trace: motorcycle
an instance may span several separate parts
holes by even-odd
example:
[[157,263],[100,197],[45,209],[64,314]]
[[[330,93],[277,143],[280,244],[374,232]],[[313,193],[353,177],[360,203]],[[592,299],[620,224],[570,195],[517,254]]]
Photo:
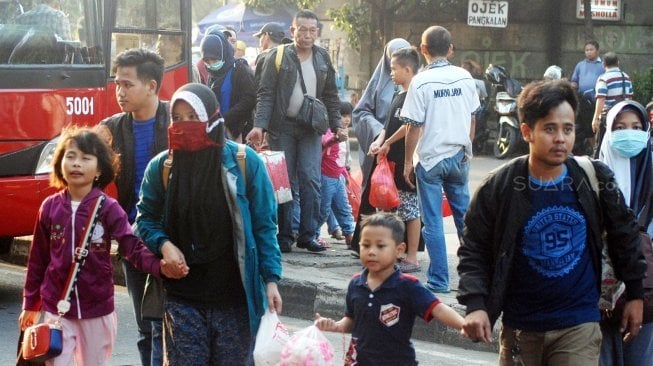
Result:
[[490,64],[485,72],[485,77],[492,85],[495,95],[495,101],[494,110],[498,118],[497,123],[497,128],[496,139],[493,145],[493,152],[495,157],[499,159],[503,159],[513,154],[524,147],[525,145],[521,135],[517,113],[517,95],[521,92],[522,86],[517,80],[510,78],[504,67]]

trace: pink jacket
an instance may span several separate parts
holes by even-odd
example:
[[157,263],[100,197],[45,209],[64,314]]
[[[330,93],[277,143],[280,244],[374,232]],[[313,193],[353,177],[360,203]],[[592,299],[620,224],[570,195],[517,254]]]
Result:
[[[28,261],[26,281],[23,293],[23,309],[35,311],[42,310],[57,314],[56,304],[61,298],[66,279],[72,264],[74,248],[83,234],[84,227],[98,197],[104,193],[95,187],[83,200],[77,210],[73,221],[70,195],[66,189],[47,197],[41,206],[35,228]],[[115,199],[106,197],[100,212],[99,220],[91,237],[88,255],[78,275],[76,285],[70,296],[71,307],[65,317],[79,319],[92,318],[109,314],[114,311],[114,295],[113,268],[110,253],[112,238],[119,242],[119,254],[141,270],[160,277],[160,261],[133,233],[126,214]]]

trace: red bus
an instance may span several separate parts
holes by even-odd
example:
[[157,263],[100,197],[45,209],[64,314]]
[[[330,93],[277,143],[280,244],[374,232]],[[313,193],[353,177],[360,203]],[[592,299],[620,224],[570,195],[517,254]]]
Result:
[[114,76],[110,73],[111,61],[116,54],[128,48],[141,47],[158,50],[167,62],[160,95],[161,99],[169,99],[175,89],[191,80],[191,0],[62,0],[57,26],[38,16],[28,16],[46,5],[39,0],[0,0],[0,253],[8,251],[13,237],[31,234],[39,207],[44,198],[54,192],[49,183],[50,161],[61,130],[66,125],[94,125],[105,117],[120,111],[115,94]]

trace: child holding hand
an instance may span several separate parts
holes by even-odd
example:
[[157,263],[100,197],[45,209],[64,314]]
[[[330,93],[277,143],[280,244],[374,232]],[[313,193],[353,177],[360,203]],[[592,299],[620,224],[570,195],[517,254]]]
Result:
[[323,331],[352,333],[352,340],[346,356],[345,365],[417,365],[414,347],[410,340],[416,315],[428,321],[434,318],[447,326],[460,330],[464,319],[450,307],[442,303],[414,276],[402,273],[395,264],[397,259],[405,251],[404,234],[404,223],[393,213],[377,213],[365,218],[361,224],[360,259],[365,268],[361,273],[354,275],[349,285],[346,300],[346,314],[339,322],[316,314],[315,325]]
[[117,333],[117,321],[114,305],[113,271],[110,253],[112,238],[117,240],[120,254],[139,269],[157,276],[180,278],[188,274],[188,267],[182,263],[167,263],[154,255],[133,232],[128,222],[127,215],[115,199],[106,196],[98,213],[97,222],[93,229],[91,216],[97,201],[104,194],[101,190],[113,180],[117,167],[115,154],[98,134],[87,128],[72,127],[64,130],[54,154],[51,183],[54,187],[63,189],[45,199],[40,208],[31,245],[23,294],[23,310],[19,317],[19,325],[22,330],[39,322],[43,311],[45,322],[52,323],[58,319],[58,303],[64,293],[69,271],[75,260],[77,247],[88,225],[94,230],[88,235],[90,241],[73,289],[68,300],[70,307],[61,320],[63,332],[63,351],[59,356],[47,361],[47,365],[108,365]]

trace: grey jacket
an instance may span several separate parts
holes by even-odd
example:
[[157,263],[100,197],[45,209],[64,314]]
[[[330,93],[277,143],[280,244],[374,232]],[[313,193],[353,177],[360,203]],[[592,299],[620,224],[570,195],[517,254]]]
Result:
[[[278,133],[286,112],[292,92],[298,77],[298,69],[299,61],[294,43],[286,46],[278,73],[275,65],[278,48],[273,48],[267,52],[260,77],[260,81],[257,87],[257,100],[254,127],[259,127],[273,134]],[[324,48],[313,46],[313,63],[317,78],[316,97],[326,105],[329,119],[329,126],[333,131],[341,126],[340,117],[340,102],[335,81],[335,72],[328,53]]]

